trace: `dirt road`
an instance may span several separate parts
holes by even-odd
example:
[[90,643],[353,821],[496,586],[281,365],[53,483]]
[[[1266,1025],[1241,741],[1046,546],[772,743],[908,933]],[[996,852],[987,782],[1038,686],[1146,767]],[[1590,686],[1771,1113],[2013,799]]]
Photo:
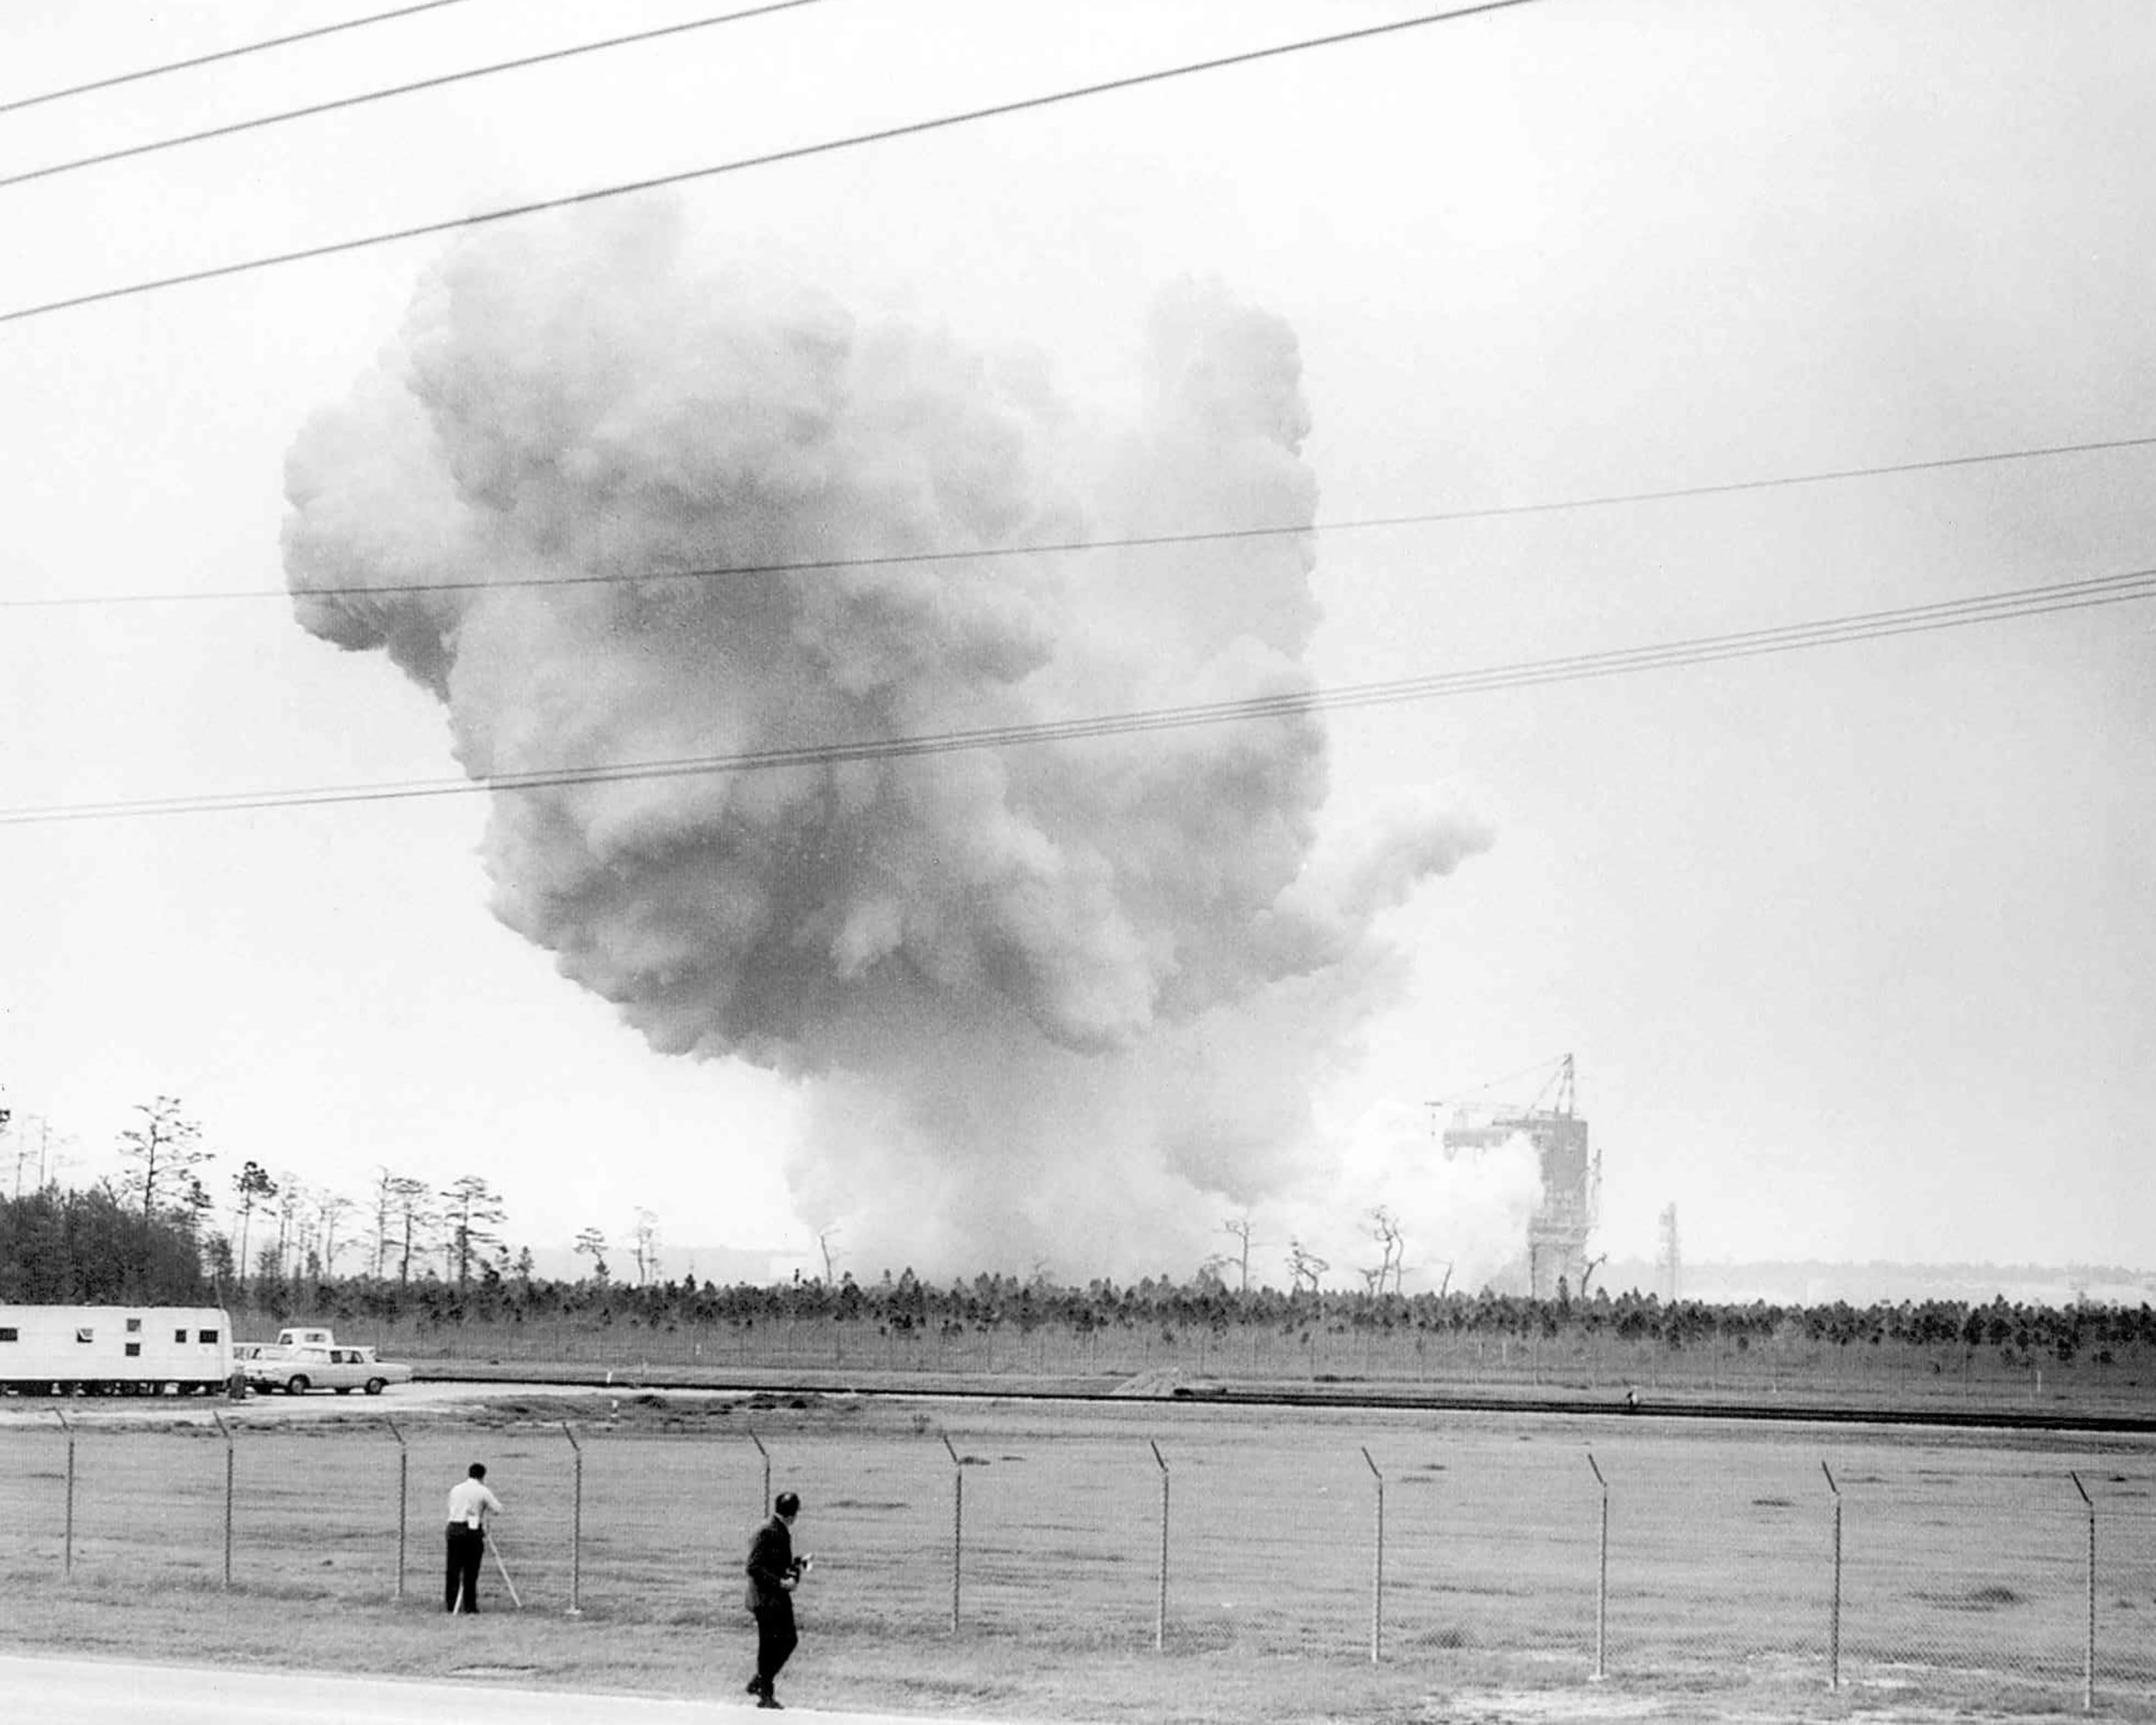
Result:
[[[620,1400],[633,1392],[518,1383],[417,1382],[392,1387],[377,1397],[316,1391],[301,1396],[254,1394],[235,1404],[219,1397],[76,1396],[65,1398],[13,1396],[0,1399],[0,1427],[31,1424],[52,1427],[56,1409],[71,1425],[84,1426],[210,1425],[218,1414],[235,1424],[284,1423],[363,1414],[400,1416],[462,1413],[506,1400],[572,1395]],[[749,1390],[667,1390],[669,1399],[743,1399]]]

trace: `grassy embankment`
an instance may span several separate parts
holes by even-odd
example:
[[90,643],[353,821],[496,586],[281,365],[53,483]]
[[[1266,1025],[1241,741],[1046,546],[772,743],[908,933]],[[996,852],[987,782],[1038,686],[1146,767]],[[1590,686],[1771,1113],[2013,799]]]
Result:
[[1289,1330],[1255,1324],[1211,1328],[1000,1327],[897,1335],[871,1323],[817,1317],[752,1324],[580,1324],[556,1320],[444,1325],[357,1322],[346,1327],[427,1374],[590,1383],[607,1374],[631,1385],[879,1387],[921,1391],[1037,1389],[1101,1394],[1132,1383],[1164,1394],[1174,1387],[1312,1389],[1408,1401],[1462,1397],[1614,1405],[1630,1388],[1654,1403],[1748,1402],[1764,1409],[1855,1408],[1979,1414],[2156,1417],[2156,1359],[2133,1348],[2116,1359],[2041,1360],[1957,1344],[1834,1343],[1789,1334],[1758,1343],[1719,1338],[1680,1348],[1610,1335],[1499,1336],[1346,1326]]

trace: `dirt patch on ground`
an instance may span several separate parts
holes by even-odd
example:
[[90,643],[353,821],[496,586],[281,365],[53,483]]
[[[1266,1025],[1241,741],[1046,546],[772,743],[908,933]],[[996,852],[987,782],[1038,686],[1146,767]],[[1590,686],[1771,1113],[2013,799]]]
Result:
[[1117,1397],[1169,1397],[1188,1389],[1192,1381],[1188,1374],[1175,1367],[1161,1367],[1143,1371],[1116,1384],[1111,1393]]

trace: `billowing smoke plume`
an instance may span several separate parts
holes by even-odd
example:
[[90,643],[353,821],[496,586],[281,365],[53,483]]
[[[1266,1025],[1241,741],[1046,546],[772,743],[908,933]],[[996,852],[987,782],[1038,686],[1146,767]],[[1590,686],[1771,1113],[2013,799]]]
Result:
[[[470,775],[677,760],[1179,706],[1309,688],[1312,542],[1295,536],[939,562],[923,554],[1310,521],[1316,505],[1295,336],[1281,321],[1204,285],[1168,291],[1144,331],[1142,386],[1118,421],[1059,395],[1041,359],[978,352],[937,327],[856,318],[820,294],[691,268],[669,216],[646,214],[473,240],[424,282],[395,351],[299,437],[288,460],[285,562],[300,622],[342,648],[382,650],[445,705],[458,759]],[[808,1086],[808,1127],[788,1169],[802,1220],[836,1226],[856,1266],[1184,1274],[1219,1243],[1220,1218],[1321,1166],[1309,1098],[1399,983],[1399,959],[1373,936],[1380,913],[1487,842],[1473,825],[1430,814],[1373,820],[1364,845],[1319,844],[1327,761],[1322,726],[1307,716],[1085,741],[496,793],[484,848],[496,911],[666,1053],[756,1061]],[[662,572],[803,562],[818,568],[688,579]]]
[[[1260,1263],[1254,1257],[1251,1276],[1285,1286],[1285,1247],[1292,1240],[1331,1267],[1323,1284],[1358,1289],[1366,1285],[1367,1274],[1394,1261],[1402,1291],[1477,1291],[1486,1285],[1523,1279],[1528,1221],[1543,1195],[1539,1152],[1524,1132],[1499,1145],[1452,1155],[1442,1151],[1422,1107],[1405,1100],[1388,1099],[1360,1109],[1342,1122],[1320,1120],[1322,1141],[1337,1147],[1337,1157],[1322,1179],[1300,1182],[1254,1208],[1253,1235],[1270,1242]],[[1394,1235],[1389,1250],[1372,1214],[1384,1210]]]

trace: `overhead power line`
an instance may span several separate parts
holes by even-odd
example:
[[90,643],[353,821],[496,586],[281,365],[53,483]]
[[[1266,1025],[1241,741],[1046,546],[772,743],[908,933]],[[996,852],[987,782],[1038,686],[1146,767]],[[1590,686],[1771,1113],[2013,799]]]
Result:
[[1481,3],[1188,63],[706,166],[197,270],[0,311],[0,323],[20,321],[59,311],[188,285],[534,215],[781,163],[855,149],[1188,77],[1539,3],[1541,0],[1481,0]]
[[28,96],[0,101],[0,114],[13,111],[303,42],[463,3],[463,0],[424,0],[419,3],[189,58],[134,70]]
[[1010,557],[1237,542],[1512,518],[1652,502],[1672,501],[2016,461],[2156,446],[2155,435],[2082,442],[1568,499],[1227,529],[1211,529],[912,552],[687,568],[490,578],[485,581],[412,582],[307,588],[297,593],[283,587],[198,592],[0,598],[0,610],[352,597],[377,598],[538,588],[568,588],[678,581],[706,582],[853,569],[985,562]]
[[2156,598],[2156,567],[2095,578],[1768,628],[1423,676],[1084,716],[894,737],[861,739],[726,754],[497,773],[477,781],[444,779],[0,809],[0,825],[380,802],[831,765],[1124,736],[1337,711],[1635,674],[2010,620]]
[[711,16],[435,76],[66,161],[0,177],[2,188],[300,120],[629,45],[639,44],[818,3],[822,0],[775,0],[743,11]]

